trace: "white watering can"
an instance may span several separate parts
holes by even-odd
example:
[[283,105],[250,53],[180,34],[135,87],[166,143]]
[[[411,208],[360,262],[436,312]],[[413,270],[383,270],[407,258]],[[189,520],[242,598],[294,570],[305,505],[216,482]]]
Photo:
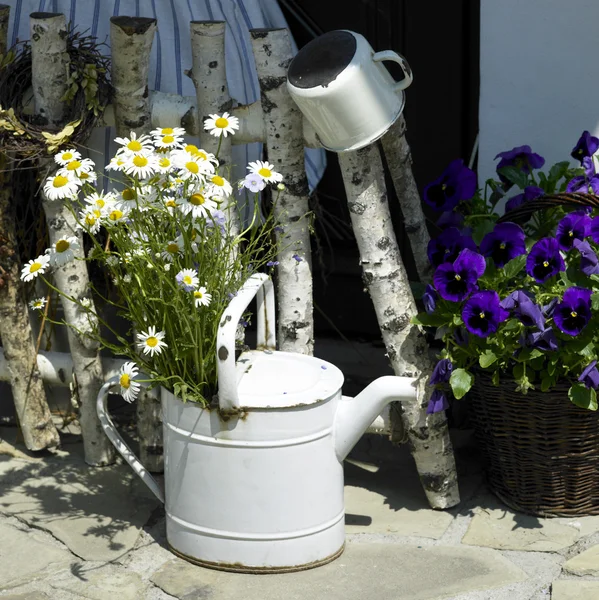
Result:
[[[103,428],[113,444],[153,492],[166,506],[167,541],[173,553],[202,566],[242,572],[281,572],[299,570],[322,565],[341,555],[344,545],[343,460],[373,420],[391,400],[414,401],[416,392],[411,378],[388,376],[377,379],[355,398],[342,397],[343,374],[335,365],[306,355],[275,351],[275,308],[273,283],[265,274],[252,275],[223,313],[217,339],[219,410],[181,401],[165,388],[161,388],[165,460],[165,492],[120,438],[105,408],[109,389],[118,385],[118,377],[107,381],[98,394],[97,409]],[[242,314],[257,293],[258,349],[244,352],[235,363],[235,332]]]

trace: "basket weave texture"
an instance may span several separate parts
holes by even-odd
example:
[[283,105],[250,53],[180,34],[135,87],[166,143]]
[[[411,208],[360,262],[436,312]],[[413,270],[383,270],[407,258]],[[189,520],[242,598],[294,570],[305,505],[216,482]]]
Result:
[[599,515],[599,414],[576,406],[570,402],[567,394],[570,384],[565,382],[557,385],[549,392],[530,390],[526,396],[515,391],[515,383],[506,381],[497,387],[493,386],[489,375],[480,371],[468,396],[472,403],[476,437],[484,459],[489,487],[496,496],[510,507],[522,512],[539,516],[566,516]]

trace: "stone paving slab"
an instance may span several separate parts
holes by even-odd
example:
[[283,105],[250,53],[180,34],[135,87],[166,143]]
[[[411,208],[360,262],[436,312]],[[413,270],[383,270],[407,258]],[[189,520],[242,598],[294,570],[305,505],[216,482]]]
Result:
[[0,455],[0,513],[16,516],[35,527],[46,530],[65,544],[77,556],[87,560],[106,561],[114,560],[132,549],[143,526],[157,503],[133,493],[141,488],[131,485],[135,476],[127,465],[91,469],[78,457],[53,457],[42,462],[7,460]]
[[599,577],[599,544],[592,547],[568,560],[564,565],[564,570],[572,574],[582,576],[592,576]]
[[0,523],[0,590],[5,590],[36,578],[44,577],[51,572],[67,566],[72,562],[73,558],[68,551],[40,540],[35,532],[25,531],[6,523]]
[[552,586],[552,591],[551,600],[599,600],[599,581],[556,580]]
[[437,600],[454,597],[458,594],[478,590],[488,590],[526,579],[526,574],[496,551],[463,547],[419,546],[373,543],[350,543],[342,556],[328,565],[307,571],[279,575],[261,576],[224,573],[200,568],[179,559],[168,561],[151,577],[151,581],[167,593],[182,600],[206,598],[213,600],[259,600],[281,598],[288,600],[304,600],[308,598],[325,598],[329,600],[362,600],[367,597],[382,600]]
[[30,592],[15,594],[4,595],[0,596],[1,600],[50,600],[50,597],[43,592],[35,591],[34,592]]

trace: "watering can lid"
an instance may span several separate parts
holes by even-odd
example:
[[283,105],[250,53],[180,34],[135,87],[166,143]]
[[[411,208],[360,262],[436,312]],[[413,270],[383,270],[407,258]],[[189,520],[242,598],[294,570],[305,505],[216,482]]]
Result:
[[246,408],[286,408],[317,403],[328,399],[340,391],[344,380],[343,373],[335,366],[321,359],[289,352],[253,350],[244,352],[237,360],[237,377],[240,406]]

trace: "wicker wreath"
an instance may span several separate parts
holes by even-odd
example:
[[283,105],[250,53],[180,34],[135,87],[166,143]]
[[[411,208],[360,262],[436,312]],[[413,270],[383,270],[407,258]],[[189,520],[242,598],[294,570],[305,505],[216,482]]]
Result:
[[112,90],[109,78],[110,59],[102,54],[99,49],[103,44],[98,44],[96,38],[68,29],[67,50],[70,60],[70,73],[67,92],[63,98],[66,106],[65,127],[59,128],[46,124],[44,119],[33,114],[32,79],[32,58],[30,42],[20,42],[9,51],[5,57],[0,57],[0,147],[17,161],[30,160],[54,153],[62,146],[68,143],[76,145],[85,141],[101,120],[104,109],[111,99]]

